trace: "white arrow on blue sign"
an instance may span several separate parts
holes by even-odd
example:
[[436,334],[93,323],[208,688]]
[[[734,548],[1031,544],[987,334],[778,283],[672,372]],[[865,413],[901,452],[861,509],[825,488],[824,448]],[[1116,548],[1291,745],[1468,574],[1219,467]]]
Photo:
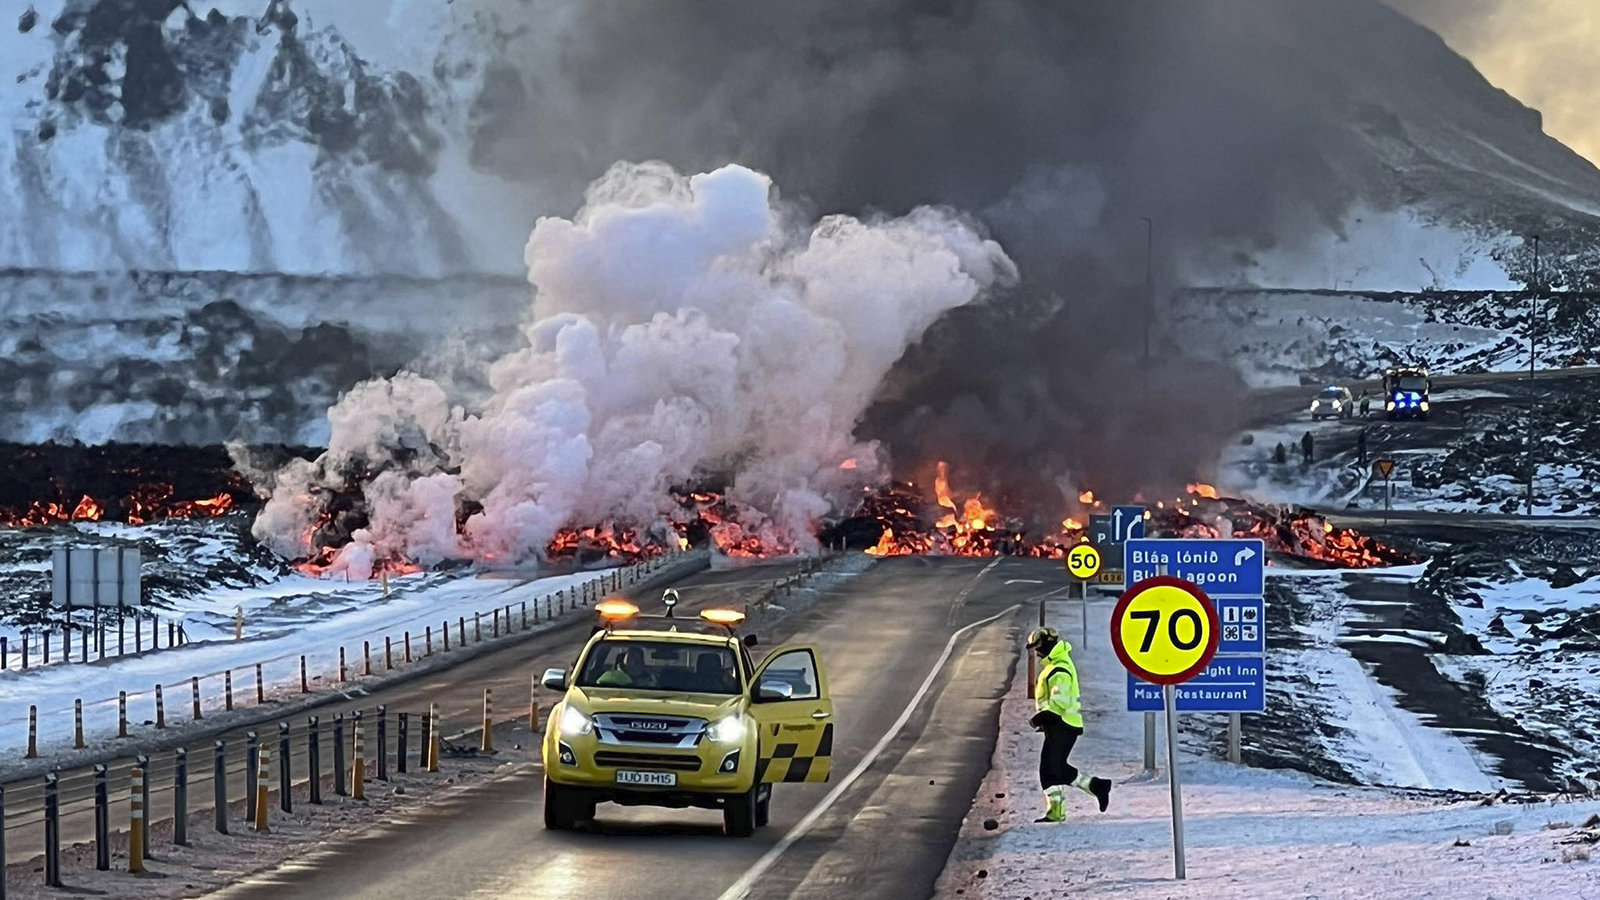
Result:
[[1115,506],[1111,514],[1112,541],[1119,543],[1134,539],[1142,538],[1144,534],[1144,522],[1145,508],[1140,506]]
[[1138,538],[1126,542],[1125,563],[1128,585],[1162,573],[1191,582],[1211,597],[1260,597],[1264,593],[1265,542],[1258,539],[1154,539]]

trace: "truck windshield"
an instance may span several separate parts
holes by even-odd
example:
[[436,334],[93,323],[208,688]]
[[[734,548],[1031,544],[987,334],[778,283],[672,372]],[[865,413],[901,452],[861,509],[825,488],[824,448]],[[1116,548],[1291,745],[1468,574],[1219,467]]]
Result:
[[1399,390],[1410,392],[1424,392],[1428,390],[1428,383],[1426,379],[1414,376],[1407,376],[1399,378],[1398,387]]
[[576,683],[579,687],[610,687],[648,690],[733,695],[741,692],[737,663],[731,647],[645,640],[602,640],[595,645],[586,658]]

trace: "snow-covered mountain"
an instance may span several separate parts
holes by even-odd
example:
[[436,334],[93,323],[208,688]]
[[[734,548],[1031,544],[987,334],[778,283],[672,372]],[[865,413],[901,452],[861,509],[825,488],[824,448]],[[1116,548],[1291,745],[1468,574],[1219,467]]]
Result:
[[[475,55],[469,15],[452,20],[454,4],[355,2],[76,0],[24,4],[10,0],[0,6],[20,10],[15,27],[0,32],[0,161],[0,266],[95,271],[123,269],[422,275],[490,271],[512,273],[535,212],[525,205],[509,223],[488,213],[527,192],[472,169],[463,137],[477,78],[453,62]],[[404,41],[422,42],[428,52],[414,52]]]

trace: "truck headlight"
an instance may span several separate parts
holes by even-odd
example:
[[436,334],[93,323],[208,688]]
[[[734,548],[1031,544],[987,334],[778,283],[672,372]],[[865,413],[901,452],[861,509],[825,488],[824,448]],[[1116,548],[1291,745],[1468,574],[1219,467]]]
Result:
[[1393,411],[1396,407],[1396,403],[1392,400],[1386,402],[1386,411]]
[[559,729],[561,734],[567,736],[578,736],[590,734],[593,729],[592,719],[581,711],[569,705],[565,705],[559,720]]
[[1309,407],[1309,411],[1314,412],[1319,408],[1320,401],[1314,400]]
[[738,712],[710,724],[706,732],[709,739],[714,742],[728,744],[742,742],[747,732],[747,724],[744,716]]
[[1424,400],[1420,404],[1420,409],[1425,412],[1430,410],[1430,406],[1429,402]]

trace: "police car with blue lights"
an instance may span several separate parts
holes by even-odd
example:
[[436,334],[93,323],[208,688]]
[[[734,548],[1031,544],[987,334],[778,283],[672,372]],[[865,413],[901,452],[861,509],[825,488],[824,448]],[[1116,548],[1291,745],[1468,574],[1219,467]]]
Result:
[[1353,417],[1355,404],[1350,391],[1346,388],[1335,385],[1329,385],[1313,399],[1309,411],[1313,420],[1321,420],[1325,418],[1336,418],[1343,419]]

